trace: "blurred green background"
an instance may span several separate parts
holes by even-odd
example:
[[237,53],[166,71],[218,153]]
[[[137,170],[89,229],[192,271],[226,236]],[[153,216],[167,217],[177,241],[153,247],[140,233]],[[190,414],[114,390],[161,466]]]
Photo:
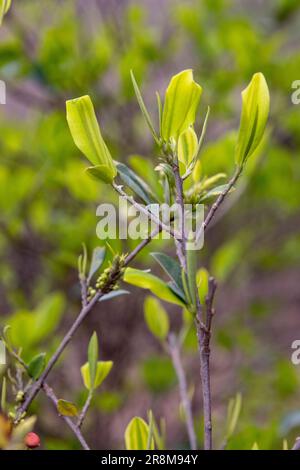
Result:
[[[290,446],[300,430],[300,368],[291,364],[291,343],[300,337],[300,306],[299,273],[300,249],[300,107],[291,103],[292,82],[300,78],[300,2],[296,0],[160,0],[21,0],[15,0],[0,30],[0,77],[7,86],[7,104],[0,106],[1,137],[0,142],[0,304],[1,324],[12,324],[15,342],[23,347],[24,355],[29,357],[45,349],[49,355],[80,308],[80,290],[77,278],[77,259],[84,241],[90,250],[100,244],[95,232],[97,204],[116,199],[106,188],[84,174],[85,162],[71,140],[65,117],[65,100],[90,93],[97,110],[104,136],[115,159],[136,164],[136,154],[146,158],[142,170],[156,180],[150,170],[156,163],[151,137],[146,129],[134,96],[129,73],[133,69],[150,110],[156,113],[155,90],[162,95],[171,76],[185,68],[193,68],[196,79],[204,89],[197,125],[200,130],[209,103],[211,112],[202,158],[205,175],[223,171],[230,174],[233,167],[233,154],[241,104],[240,93],[256,71],[265,73],[271,92],[270,137],[262,155],[251,164],[238,189],[227,202],[207,235],[199,264],[208,268],[218,279],[217,311],[212,342],[212,377],[215,441],[221,445],[225,427],[226,408],[229,398],[239,392],[243,393],[243,408],[239,424],[229,448],[250,449],[256,440],[261,449],[282,448],[282,437],[288,437]],[[178,406],[179,400],[172,364],[146,328],[143,317],[144,292],[134,289],[134,295],[101,304],[87,320],[48,380],[59,396],[81,403],[84,397],[79,368],[86,360],[87,343],[94,329],[99,333],[101,358],[115,362],[113,370],[99,391],[84,427],[84,433],[93,447],[99,449],[122,448],[125,426],[134,415],[145,416],[147,409],[152,408],[156,417],[166,419],[168,448],[182,448],[188,445]],[[40,396],[31,409],[39,416],[37,426],[45,449],[77,448],[77,444],[45,398]],[[195,342],[193,337],[186,345],[184,359],[189,382],[196,387],[193,402],[196,425],[201,440],[201,410],[198,357]],[[180,308],[167,306],[174,329],[181,323]],[[150,267],[147,249],[134,265]]]

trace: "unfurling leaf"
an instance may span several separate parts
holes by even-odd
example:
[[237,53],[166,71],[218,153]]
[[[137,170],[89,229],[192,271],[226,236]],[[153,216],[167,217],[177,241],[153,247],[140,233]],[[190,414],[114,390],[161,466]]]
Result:
[[98,340],[96,332],[94,332],[90,340],[88,348],[88,354],[89,374],[90,378],[91,388],[94,388],[94,386],[96,375],[97,370],[98,354]]
[[81,373],[85,387],[89,390],[93,390],[99,387],[108,375],[113,365],[113,361],[98,361],[97,364],[96,373],[94,382],[91,381],[89,363],[85,363],[81,368]]
[[126,268],[123,279],[128,283],[145,289],[149,289],[152,293],[161,299],[181,306],[185,305],[183,301],[178,297],[177,297],[166,283],[159,278],[151,274],[151,273],[131,268]]
[[[127,427],[125,431],[125,442],[126,450],[148,450],[148,446],[149,428],[148,424],[141,418],[135,416],[130,422]],[[151,439],[151,445],[149,446],[151,450],[154,450],[154,441],[155,440]]]
[[264,75],[261,73],[256,73],[248,86],[242,93],[242,108],[239,133],[236,147],[235,158],[237,165],[242,167],[246,161],[255,151],[261,142],[264,134],[269,113],[270,99],[268,87]]
[[180,134],[194,124],[197,110],[202,92],[202,88],[193,79],[193,73],[191,69],[187,69],[172,77],[169,85],[166,91],[165,101],[163,109],[162,124],[162,138],[166,141],[173,137],[177,142]]
[[63,416],[74,417],[78,415],[78,410],[75,404],[66,400],[62,399],[59,399],[57,403],[57,409],[59,414]]
[[28,372],[29,376],[33,378],[35,380],[37,380],[43,371],[45,367],[46,361],[45,356],[46,358],[46,353],[42,353],[37,355],[32,359],[28,365]]
[[191,163],[197,151],[198,147],[198,141],[197,136],[193,128],[190,127],[180,134],[178,142],[178,160],[183,163],[187,167]]
[[71,134],[76,145],[93,165],[88,171],[106,183],[111,183],[116,175],[117,173],[115,166],[109,151],[103,139],[97,120],[92,102],[89,96],[85,95],[76,99],[66,101],[67,119]]
[[161,304],[158,300],[148,295],[144,303],[144,312],[145,320],[150,331],[155,336],[159,339],[164,340],[169,332],[169,318],[167,313]]

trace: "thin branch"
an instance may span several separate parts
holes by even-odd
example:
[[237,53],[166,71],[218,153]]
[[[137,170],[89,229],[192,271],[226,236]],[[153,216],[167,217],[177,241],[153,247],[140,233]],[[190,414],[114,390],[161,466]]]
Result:
[[203,312],[198,296],[197,301],[197,309],[196,324],[200,358],[200,368],[202,387],[203,403],[204,425],[204,450],[212,450],[212,420],[211,411],[212,407],[211,400],[210,369],[210,344],[212,320],[214,314],[213,303],[217,285],[214,279],[210,277],[209,282],[209,291],[206,300],[205,319],[204,323],[202,318]]
[[185,220],[184,201],[183,186],[182,179],[180,175],[179,170],[178,159],[175,165],[173,165],[173,169],[175,178],[176,192],[176,202],[180,209],[180,215],[179,213],[180,223],[180,239],[177,240],[175,239],[177,254],[181,265],[185,272],[187,270],[186,253],[186,247],[185,224]]
[[[90,450],[89,447],[81,433],[80,426],[74,424],[74,423],[69,417],[62,416],[62,417],[66,423],[70,428],[77,438],[82,446],[86,450]],[[42,387],[43,391],[48,397],[55,405],[57,411],[57,404],[58,400],[53,391],[45,381]],[[28,366],[24,361],[12,348],[8,348],[9,353],[23,368],[28,373]],[[23,389],[20,386],[19,389]]]
[[177,377],[179,386],[179,390],[182,404],[184,408],[185,419],[187,431],[189,439],[190,445],[191,450],[197,450],[197,444],[192,412],[191,401],[189,397],[188,390],[187,382],[181,359],[180,354],[180,350],[179,345],[177,339],[174,334],[170,334],[168,340],[168,348]]
[[[80,427],[73,422],[72,419],[66,416],[60,415],[62,419],[66,422],[75,435],[82,446],[84,450],[90,450],[90,448],[84,438],[80,430]],[[53,391],[51,387],[50,387],[45,383],[43,383],[42,387],[45,393],[55,406],[55,407],[57,411],[57,407],[58,399]]]
[[205,219],[200,228],[198,233],[196,235],[196,244],[200,238],[203,234],[219,208],[222,204],[228,194],[235,184],[239,178],[242,172],[242,168],[238,166],[233,176],[223,191],[218,197],[214,203],[211,207],[208,213],[205,218]]
[[80,414],[77,422],[76,425],[80,429],[84,421],[90,406],[93,395],[91,392],[88,395],[88,396]]
[[[108,293],[113,287],[115,283],[119,278],[121,274],[119,270],[118,272],[112,273],[102,290],[97,292],[88,304],[82,308],[78,316],[62,340],[60,344],[48,362],[46,367],[37,381],[33,384],[26,397],[23,403],[17,411],[16,421],[19,421],[22,416],[27,410],[30,405],[39,392],[52,369],[75,334],[87,316],[104,294]],[[127,256],[123,266],[127,266],[144,247],[160,232],[161,228],[159,227],[152,232],[148,238],[144,240],[134,249],[132,253]]]
[[173,229],[162,221],[154,214],[149,210],[142,205],[136,202],[133,197],[128,195],[125,191],[123,191],[121,186],[119,186],[114,183],[113,182],[112,186],[115,190],[122,198],[126,200],[140,212],[147,216],[148,219],[150,219],[163,230],[164,230],[169,233],[173,237],[180,238],[180,234],[176,233],[174,233]]

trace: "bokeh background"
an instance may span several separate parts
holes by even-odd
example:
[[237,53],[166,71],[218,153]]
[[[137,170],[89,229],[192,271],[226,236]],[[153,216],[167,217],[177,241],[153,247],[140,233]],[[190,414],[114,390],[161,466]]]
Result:
[[[65,119],[65,100],[88,93],[92,96],[106,140],[115,158],[132,164],[135,169],[156,181],[153,169],[157,158],[134,97],[129,72],[133,68],[151,112],[156,113],[155,90],[163,94],[171,76],[184,68],[192,68],[204,91],[197,125],[200,130],[208,103],[212,110],[201,159],[207,176],[223,170],[230,175],[240,111],[240,93],[255,72],[262,71],[266,76],[271,92],[270,136],[263,152],[249,167],[247,173],[209,231],[199,260],[218,280],[217,310],[212,341],[212,379],[215,444],[220,445],[223,437],[228,400],[238,392],[243,394],[243,407],[237,430],[228,447],[238,449],[251,448],[255,440],[262,449],[282,448],[282,437],[288,437],[290,446],[300,430],[300,368],[291,363],[291,343],[300,337],[300,212],[300,107],[291,103],[292,82],[300,78],[300,2],[296,0],[63,0],[15,0],[0,30],[0,77],[7,85],[7,105],[0,105],[0,315],[1,325],[9,324],[13,327],[14,341],[21,346],[26,358],[44,350],[51,353],[80,309],[80,291],[77,275],[77,259],[84,241],[90,251],[99,244],[95,231],[97,204],[116,199],[104,186],[88,178],[84,172],[86,163],[72,142]],[[144,417],[150,407],[158,418],[165,417],[169,448],[188,447],[184,424],[180,416],[178,391],[172,365],[159,344],[148,331],[143,318],[144,291],[132,289],[133,294],[99,305],[87,320],[49,378],[58,395],[80,404],[85,399],[79,368],[86,360],[87,345],[93,330],[99,334],[101,359],[114,360],[114,369],[97,394],[83,431],[92,447],[100,449],[122,448],[124,428],[135,414]],[[75,449],[78,445],[45,398],[41,395],[31,408],[38,418],[37,426],[45,449]],[[184,349],[184,361],[189,383],[195,387],[193,408],[200,443],[202,438],[202,424],[198,358],[195,339],[192,334]],[[182,315],[180,308],[167,306],[174,330],[180,326]],[[135,266],[152,267],[147,250],[137,258]],[[121,246],[117,240],[113,245],[126,252],[134,243]],[[43,328],[37,328],[36,316],[43,316]],[[138,163],[137,155],[146,158],[142,165]],[[172,246],[165,247],[172,254]]]

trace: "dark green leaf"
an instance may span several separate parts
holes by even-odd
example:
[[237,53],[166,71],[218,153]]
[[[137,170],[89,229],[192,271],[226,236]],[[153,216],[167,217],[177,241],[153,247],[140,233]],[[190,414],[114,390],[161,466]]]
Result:
[[181,268],[179,264],[172,258],[166,254],[157,252],[150,253],[168,275],[172,281],[176,284],[180,292],[183,294],[184,291],[181,276]]
[[46,358],[46,353],[41,353],[33,358],[28,365],[28,372],[29,376],[33,378],[35,380],[37,380],[43,371],[45,367],[46,361],[45,356]]
[[124,164],[119,162],[116,162],[117,171],[122,181],[126,185],[143,200],[146,204],[150,204],[158,201],[153,194],[151,188],[131,169]]

